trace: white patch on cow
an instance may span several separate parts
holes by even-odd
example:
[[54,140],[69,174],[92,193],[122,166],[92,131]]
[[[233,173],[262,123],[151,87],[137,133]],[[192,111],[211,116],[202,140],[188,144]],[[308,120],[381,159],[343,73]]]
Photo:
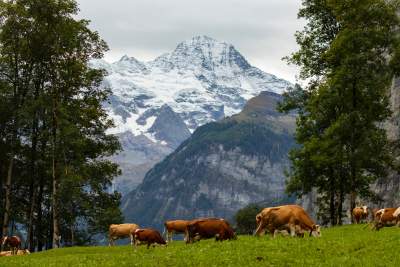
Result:
[[362,206],[363,212],[365,214],[367,214],[367,211],[368,207],[366,206]]

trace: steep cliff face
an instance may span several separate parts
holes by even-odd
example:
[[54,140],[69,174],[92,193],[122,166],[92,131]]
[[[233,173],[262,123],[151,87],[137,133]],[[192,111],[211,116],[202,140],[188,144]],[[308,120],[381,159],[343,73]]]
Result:
[[122,208],[127,221],[134,221],[144,225],[160,226],[165,219],[211,216],[231,217],[236,211],[250,203],[261,202],[272,202],[284,197],[285,180],[284,171],[288,166],[287,153],[294,144],[292,133],[294,126],[294,116],[278,114],[275,110],[276,104],[280,99],[279,95],[272,93],[265,92],[249,101],[241,113],[221,121],[207,124],[198,128],[189,139],[182,144],[171,154],[149,171],[141,184],[123,199]]
[[[379,180],[374,187],[374,189],[378,194],[383,201],[386,207],[400,206],[400,174],[396,171],[390,171],[390,174],[388,178]],[[390,91],[390,102],[391,108],[393,113],[391,118],[385,125],[387,132],[389,140],[393,142],[400,142],[400,79],[395,79],[392,87]],[[397,160],[400,161],[400,151],[397,151]]]

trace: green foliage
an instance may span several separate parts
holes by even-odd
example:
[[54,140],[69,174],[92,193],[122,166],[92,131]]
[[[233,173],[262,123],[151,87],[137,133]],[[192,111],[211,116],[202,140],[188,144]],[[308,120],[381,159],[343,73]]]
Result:
[[253,234],[256,224],[255,220],[256,216],[262,209],[259,205],[255,204],[251,204],[239,210],[235,215],[236,228],[236,232],[239,234],[246,234],[250,235]]
[[[108,99],[111,90],[100,88],[105,71],[92,69],[88,65],[90,59],[102,57],[108,46],[96,32],[89,29],[87,20],[76,19],[78,8],[75,0],[58,1],[54,0],[16,0],[18,1],[0,1],[0,149],[0,170],[1,184],[9,184],[0,196],[1,204],[10,198],[12,208],[2,205],[7,210],[16,210],[8,220],[4,215],[5,227],[11,221],[25,226],[28,231],[28,242],[31,248],[51,247],[51,232],[57,228],[65,243],[80,243],[90,240],[92,236],[106,231],[106,225],[110,223],[105,216],[114,222],[123,221],[119,208],[120,194],[107,192],[114,177],[119,174],[118,166],[106,159],[119,150],[120,146],[116,136],[107,135],[105,131],[114,125],[101,105]],[[88,231],[82,231],[83,225],[88,225]]]
[[351,225],[346,226],[322,229],[322,238],[293,238],[279,236],[273,240],[270,236],[258,238],[251,236],[240,236],[234,241],[216,242],[212,240],[205,240],[188,246],[182,241],[174,241],[166,247],[159,247],[147,249],[143,245],[135,252],[130,246],[106,247],[79,247],[51,250],[41,253],[37,253],[26,256],[10,257],[0,257],[0,266],[114,266],[366,266],[397,266],[400,261],[400,256],[398,252],[398,241],[400,237],[399,229],[394,227],[384,229],[378,232],[364,229],[362,225]]
[[280,106],[280,111],[299,110],[299,116],[297,120],[296,141],[300,146],[293,149],[290,154],[292,166],[286,191],[300,195],[310,192],[314,187],[329,202],[330,222],[334,224],[341,222],[342,206],[345,197],[350,196],[351,208],[355,205],[356,196],[371,197],[370,185],[379,178],[387,176],[387,171],[393,164],[394,157],[385,131],[381,126],[391,115],[388,99],[388,92],[397,69],[399,41],[399,19],[396,12],[400,9],[399,1],[369,0],[350,1],[346,0],[332,1],[306,0],[298,15],[308,21],[304,30],[296,35],[301,49],[292,55],[289,61],[301,67],[302,77],[309,80],[307,87],[303,89],[298,86],[284,95],[285,99]]

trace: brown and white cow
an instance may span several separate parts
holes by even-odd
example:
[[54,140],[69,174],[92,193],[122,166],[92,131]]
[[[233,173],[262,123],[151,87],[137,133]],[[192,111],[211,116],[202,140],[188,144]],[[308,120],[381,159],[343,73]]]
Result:
[[320,230],[320,226],[315,224],[314,222],[306,212],[303,208],[297,205],[287,205],[275,207],[266,208],[260,213],[256,216],[257,228],[255,235],[261,235],[266,229],[275,237],[278,232],[285,230],[289,232],[291,236],[304,236],[304,232],[309,232],[311,236],[319,237],[321,235]]
[[158,231],[153,229],[136,229],[133,236],[134,238],[135,249],[136,249],[139,243],[146,243],[149,249],[150,245],[155,244],[166,245],[167,243],[166,242]]
[[400,221],[400,213],[399,208],[384,208],[386,209],[382,209],[377,212],[377,217],[379,217],[379,220],[375,222],[374,228],[377,230],[378,230],[386,226],[388,226],[399,225]]
[[359,207],[355,207],[352,211],[353,217],[354,219],[356,224],[358,224],[363,220],[367,220],[368,216],[368,207],[366,206],[363,206]]
[[1,248],[3,249],[4,247],[8,246],[11,250],[11,254],[13,255],[17,255],[19,250],[21,249],[21,239],[17,236],[4,236],[4,237],[0,239]]
[[187,238],[187,230],[186,232],[187,225],[192,221],[184,220],[173,220],[169,221],[166,221],[164,224],[164,232],[167,242],[172,242],[172,238],[174,233],[180,233],[184,234],[184,239],[186,242]]
[[[12,251],[3,251],[1,252],[0,253],[0,257],[7,256],[11,256],[15,255]],[[27,255],[31,253],[30,252],[28,249],[24,249],[22,250],[18,250],[16,255]]]
[[203,239],[214,238],[215,236],[216,241],[220,241],[227,240],[236,239],[236,235],[235,235],[234,231],[230,225],[226,220],[219,218],[206,218],[202,219],[197,219],[190,222],[187,227],[187,232],[188,238],[185,243],[192,243],[196,240]]
[[133,247],[133,234],[136,229],[139,229],[139,225],[135,224],[111,224],[109,227],[109,246],[115,245],[115,240],[125,238],[130,238],[131,244]]

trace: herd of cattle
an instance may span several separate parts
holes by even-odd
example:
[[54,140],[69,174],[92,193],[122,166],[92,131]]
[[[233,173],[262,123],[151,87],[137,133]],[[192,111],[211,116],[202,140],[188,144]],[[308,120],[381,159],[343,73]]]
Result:
[[[130,237],[131,245],[136,247],[141,244],[147,244],[147,248],[154,244],[167,245],[167,242],[172,242],[173,234],[177,233],[184,234],[184,240],[188,243],[192,243],[201,239],[215,238],[216,241],[237,239],[234,230],[226,220],[221,218],[200,218],[192,220],[180,220],[166,221],[164,231],[165,240],[157,230],[149,228],[145,229],[140,228],[138,224],[113,224],[109,226],[109,246],[114,245],[115,240]],[[267,231],[274,237],[279,233],[287,235],[302,237],[307,233],[311,236],[317,237],[321,236],[321,231],[320,226],[315,223],[303,208],[297,205],[286,205],[282,206],[265,208],[257,215],[255,219],[257,227],[254,235],[259,236],[263,234]],[[354,208],[352,212],[354,220],[357,224],[363,221],[368,221],[368,215],[370,215],[369,223],[373,229],[378,230],[386,226],[400,225],[400,208],[370,209],[366,206]],[[21,250],[21,239],[16,236],[5,236],[0,239],[1,250],[5,247],[9,247],[11,251],[0,251],[0,256],[5,256],[29,254],[29,250]]]
[[[233,229],[225,219],[219,218],[201,218],[192,220],[180,220],[166,221],[164,224],[164,239],[160,233],[154,229],[142,229],[136,224],[112,224],[109,228],[109,246],[113,245],[116,239],[130,237],[131,245],[136,247],[140,244],[147,244],[147,248],[155,244],[165,245],[169,242],[172,242],[172,237],[174,233],[184,234],[184,240],[188,243],[192,243],[201,239],[215,238],[218,241],[236,239],[236,235]],[[265,208],[255,217],[257,227],[254,235],[259,236],[263,234],[267,231],[274,237],[279,233],[287,235],[302,237],[307,233],[311,236],[317,237],[321,236],[321,227],[315,223],[303,208],[297,205],[286,205],[282,206]],[[396,225],[400,226],[400,208],[370,209],[366,206],[353,208],[352,214],[357,224],[364,220],[368,220],[368,215],[371,214],[371,218],[370,223],[373,229],[378,230],[382,227]]]

